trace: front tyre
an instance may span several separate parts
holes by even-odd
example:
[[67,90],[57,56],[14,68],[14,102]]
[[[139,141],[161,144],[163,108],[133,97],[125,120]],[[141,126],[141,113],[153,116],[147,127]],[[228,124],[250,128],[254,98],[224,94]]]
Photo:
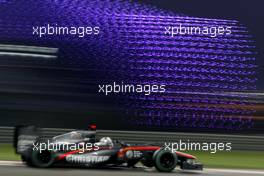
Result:
[[154,164],[155,167],[158,171],[163,172],[171,172],[176,167],[177,163],[177,157],[176,153],[173,153],[169,151],[163,150],[162,149],[157,151],[156,151],[153,156]]

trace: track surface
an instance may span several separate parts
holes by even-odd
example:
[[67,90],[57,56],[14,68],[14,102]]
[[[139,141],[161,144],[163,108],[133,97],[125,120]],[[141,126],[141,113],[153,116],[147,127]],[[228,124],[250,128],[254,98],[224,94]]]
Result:
[[0,175],[7,176],[46,176],[50,176],[54,175],[59,176],[88,176],[86,175],[93,176],[135,176],[154,175],[158,176],[160,175],[165,176],[169,175],[190,176],[234,176],[257,176],[264,175],[264,171],[246,170],[240,170],[218,169],[206,169],[203,171],[186,171],[176,170],[172,173],[160,173],[153,169],[146,169],[141,167],[135,168],[113,168],[97,169],[75,168],[56,168],[44,169],[30,168],[25,166],[19,162],[12,162],[0,161]]

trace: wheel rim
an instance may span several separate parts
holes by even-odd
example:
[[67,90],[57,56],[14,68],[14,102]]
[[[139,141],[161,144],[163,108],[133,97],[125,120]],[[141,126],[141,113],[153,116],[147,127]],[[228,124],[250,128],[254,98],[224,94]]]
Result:
[[52,157],[51,152],[50,152],[47,150],[43,151],[40,153],[39,151],[37,154],[37,159],[40,163],[45,164],[49,163],[51,161]]
[[162,167],[167,168],[169,168],[173,166],[175,161],[174,160],[174,156],[173,158],[172,154],[168,153],[163,155],[162,155],[160,159],[160,164],[161,162]]

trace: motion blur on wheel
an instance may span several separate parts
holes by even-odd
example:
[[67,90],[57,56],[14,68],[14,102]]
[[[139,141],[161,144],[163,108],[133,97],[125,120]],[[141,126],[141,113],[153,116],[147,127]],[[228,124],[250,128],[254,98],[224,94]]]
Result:
[[133,168],[139,161],[147,168],[155,167],[159,172],[172,172],[178,165],[181,169],[198,170],[202,170],[203,165],[197,162],[196,161],[196,157],[188,154],[176,151],[175,153],[167,149],[163,146],[148,144],[141,145],[125,143],[117,140],[113,141],[110,137],[103,137],[98,139],[96,135],[95,125],[89,130],[79,130],[48,138],[41,136],[41,129],[31,126],[17,126],[15,130],[14,141],[15,152],[21,155],[21,159],[29,166],[34,167],[47,168],[62,165],[67,166],[98,167],[96,168],[105,167],[129,167]]

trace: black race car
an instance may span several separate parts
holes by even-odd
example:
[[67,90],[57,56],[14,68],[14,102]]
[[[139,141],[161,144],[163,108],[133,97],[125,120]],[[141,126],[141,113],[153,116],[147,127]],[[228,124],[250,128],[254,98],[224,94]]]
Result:
[[155,167],[158,171],[165,172],[171,172],[178,164],[181,169],[202,170],[203,166],[202,164],[196,162],[196,157],[182,152],[173,152],[170,150],[166,150],[163,146],[146,144],[145,145],[129,144],[118,141],[114,141],[108,137],[102,137],[101,139],[97,139],[96,134],[95,127],[92,127],[92,130],[84,130],[74,131],[50,138],[45,138],[40,136],[39,129],[33,126],[18,126],[15,128],[14,141],[14,146],[16,150],[16,153],[20,154],[23,161],[30,166],[44,168],[59,165],[72,166],[103,167],[120,166],[133,167],[140,161],[145,167]]

